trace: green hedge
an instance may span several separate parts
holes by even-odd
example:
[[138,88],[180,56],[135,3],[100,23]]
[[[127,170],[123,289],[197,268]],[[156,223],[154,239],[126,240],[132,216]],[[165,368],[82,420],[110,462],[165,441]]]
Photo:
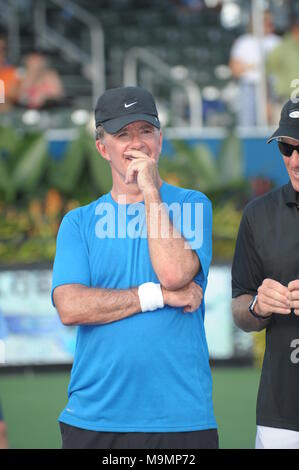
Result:
[[[61,159],[54,159],[49,153],[49,146],[44,132],[26,132],[8,127],[0,127],[0,263],[29,263],[37,261],[51,261],[55,253],[55,242],[57,232],[62,216],[72,208],[88,203],[110,190],[112,184],[110,168],[107,162],[99,155],[93,138],[84,127],[77,128],[77,137],[68,143],[65,153]],[[216,159],[205,145],[191,146],[181,140],[173,140],[174,155],[161,155],[159,168],[162,178],[171,183],[184,187],[201,190],[209,196],[213,203],[213,221],[214,257],[229,260],[232,256],[243,205],[242,201],[246,201],[248,193],[248,185],[243,178],[243,160],[241,142],[230,132],[222,144]]]

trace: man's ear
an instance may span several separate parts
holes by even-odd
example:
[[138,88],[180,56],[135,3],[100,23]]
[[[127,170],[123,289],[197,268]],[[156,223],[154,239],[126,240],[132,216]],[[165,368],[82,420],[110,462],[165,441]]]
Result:
[[110,159],[108,154],[106,148],[105,144],[99,139],[97,140],[96,141],[96,147],[98,151],[104,159],[110,162]]

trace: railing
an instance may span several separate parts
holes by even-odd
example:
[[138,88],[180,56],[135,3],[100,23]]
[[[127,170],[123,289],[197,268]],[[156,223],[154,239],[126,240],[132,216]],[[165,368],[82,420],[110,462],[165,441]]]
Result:
[[265,60],[265,53],[262,42],[265,32],[264,33],[263,14],[263,8],[264,10],[263,0],[252,0],[252,13],[251,11],[252,18],[252,23],[253,33],[257,38],[259,43],[260,53],[263,60],[260,61],[259,68],[260,79],[255,89],[256,97],[256,126],[267,126],[268,122],[267,115],[267,85],[266,81]]
[[11,0],[7,1],[3,0],[0,0],[0,19],[3,19],[8,32],[8,40],[9,48],[8,52],[9,56],[9,60],[14,63],[18,63],[20,58],[20,31],[17,10],[17,5],[15,0]]
[[[44,45],[50,44],[56,48],[61,50],[64,54],[73,60],[81,64],[83,72],[87,78],[91,80],[92,86],[92,94],[94,103],[99,95],[105,90],[105,65],[104,42],[104,35],[101,23],[91,14],[70,0],[40,0],[35,3],[34,18],[34,23],[36,39]],[[67,11],[80,22],[88,28],[90,35],[91,52],[90,55],[82,50],[71,41],[63,36],[47,24],[47,11],[51,3]]]
[[181,87],[185,92],[189,103],[190,117],[190,127],[202,127],[202,101],[199,87],[191,80],[187,78],[177,78],[173,72],[173,68],[145,48],[138,47],[134,47],[127,52],[124,63],[124,86],[136,86],[138,83],[138,72],[137,70],[138,62],[142,62],[155,71],[157,75]]

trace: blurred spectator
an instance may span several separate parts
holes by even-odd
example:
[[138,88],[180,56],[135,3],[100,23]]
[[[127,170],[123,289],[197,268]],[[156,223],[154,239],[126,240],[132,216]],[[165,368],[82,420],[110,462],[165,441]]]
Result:
[[202,9],[205,5],[203,0],[172,0],[172,3],[182,12],[189,12],[198,11]]
[[[278,47],[273,50],[267,59],[267,72],[271,78],[273,85],[273,115],[271,121],[273,122],[277,122],[279,118],[279,114],[283,103],[291,98],[291,94],[295,91],[298,96],[299,94],[299,13],[291,18],[291,25],[290,32],[286,33]],[[292,88],[291,84],[294,79],[297,79],[297,84],[296,82]]]
[[271,181],[268,179],[264,177],[256,177],[251,179],[250,180],[251,195],[250,199],[253,199],[257,197],[261,196],[265,194],[273,189],[273,185]]
[[58,103],[64,97],[64,92],[62,83],[57,72],[49,67],[47,59],[43,53],[36,50],[28,55],[25,60],[25,67],[24,76],[21,83],[18,103],[29,108],[38,109],[45,108],[54,102]]
[[237,38],[232,47],[230,62],[230,66],[233,76],[239,80],[238,124],[241,126],[254,126],[257,124],[256,87],[261,78],[260,66],[265,57],[278,45],[281,39],[278,35],[274,34],[274,30],[271,12],[265,11],[263,16],[264,30],[264,36],[261,40],[252,34],[252,24],[249,32]]
[[0,404],[0,449],[8,449],[8,442],[6,426],[3,416],[2,412],[1,403]]
[[20,81],[17,70],[14,66],[7,64],[7,40],[5,32],[0,32],[0,79],[4,86],[4,98],[5,102],[0,104],[0,112],[5,112],[9,110],[14,105],[17,100]]

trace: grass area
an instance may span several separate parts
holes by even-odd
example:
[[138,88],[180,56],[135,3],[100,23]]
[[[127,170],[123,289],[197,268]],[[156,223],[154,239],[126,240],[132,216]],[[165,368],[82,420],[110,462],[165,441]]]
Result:
[[57,448],[61,447],[60,433],[57,422],[57,418],[60,412],[65,405],[67,400],[67,390],[69,374],[65,373],[50,373],[28,374],[20,375],[14,375],[0,376],[0,393],[3,411],[7,423],[10,448],[17,448],[25,449],[36,448]]
[[[69,373],[43,373],[37,374],[0,375],[0,393],[3,410],[7,424],[10,444],[10,448],[20,448],[24,449],[37,448],[60,448],[61,444],[59,428],[57,422],[57,418],[67,401],[67,389],[69,378]],[[255,407],[259,376],[260,372],[253,368],[213,368],[214,398],[215,413],[219,428],[220,448],[253,448],[255,437]]]
[[212,370],[213,378],[213,394],[215,415],[218,425],[220,448],[242,449],[254,448],[256,429],[256,400],[260,374],[260,369],[247,368],[235,368],[229,369],[215,368]]

